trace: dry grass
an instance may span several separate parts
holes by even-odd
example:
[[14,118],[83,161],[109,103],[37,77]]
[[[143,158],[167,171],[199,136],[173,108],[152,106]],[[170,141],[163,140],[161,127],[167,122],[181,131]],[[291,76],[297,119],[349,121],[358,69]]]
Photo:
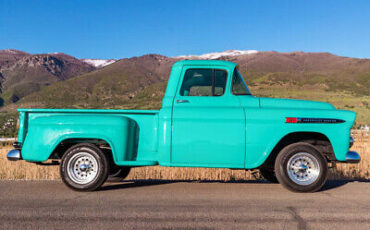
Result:
[[370,133],[368,132],[357,130],[353,130],[352,135],[355,140],[355,145],[350,149],[357,152],[361,155],[361,160],[359,164],[338,164],[336,169],[333,169],[333,173],[331,174],[331,178],[336,179],[346,178],[347,179],[370,179]]
[[[242,180],[248,180],[259,179],[260,177],[257,171],[255,173],[243,170],[218,169],[200,168],[178,168],[154,166],[156,167],[142,167],[134,168],[127,179],[131,180],[138,179],[153,179],[176,180],[219,180],[223,181]],[[11,162],[6,159],[6,154],[11,148],[11,146],[5,146],[0,148],[0,179],[24,179],[28,180],[49,179],[59,179],[59,171],[57,166],[40,166],[22,161],[16,162]],[[333,170],[330,177],[333,179],[370,179],[370,135],[362,131],[352,131],[356,141],[352,149],[360,154],[362,158],[361,164],[338,164],[337,168]]]

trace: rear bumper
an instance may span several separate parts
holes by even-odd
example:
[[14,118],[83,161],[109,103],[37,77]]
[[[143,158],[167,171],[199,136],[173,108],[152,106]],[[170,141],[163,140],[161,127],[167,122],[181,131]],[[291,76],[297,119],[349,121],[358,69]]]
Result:
[[10,150],[7,155],[7,159],[10,161],[15,161],[22,160],[21,152],[20,149],[12,149],[14,150]]
[[361,159],[360,155],[356,152],[354,151],[350,151],[348,152],[347,152],[345,160],[346,163],[359,163]]

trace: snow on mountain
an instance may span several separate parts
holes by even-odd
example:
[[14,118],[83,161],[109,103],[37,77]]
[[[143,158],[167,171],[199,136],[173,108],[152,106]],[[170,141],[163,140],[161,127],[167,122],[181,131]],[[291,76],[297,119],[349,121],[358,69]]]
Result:
[[248,55],[258,53],[258,51],[256,50],[227,50],[229,51],[219,52],[210,53],[199,55],[185,55],[174,57],[176,58],[187,59],[191,58],[204,59],[217,59],[221,57],[230,56]]
[[5,53],[9,53],[13,54],[17,53],[17,50],[11,49],[4,49],[6,50],[1,50]]
[[117,61],[113,59],[81,59],[82,61],[91,65],[97,68],[101,68],[114,63],[115,62]]
[[4,53],[5,55],[5,53],[10,54],[22,54],[27,55],[28,53],[14,49],[3,49],[5,50],[0,50],[0,53]]

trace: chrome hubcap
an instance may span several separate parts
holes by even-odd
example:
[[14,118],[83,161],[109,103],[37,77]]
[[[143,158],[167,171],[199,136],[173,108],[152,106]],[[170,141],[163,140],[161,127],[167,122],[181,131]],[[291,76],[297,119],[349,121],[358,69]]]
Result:
[[89,153],[85,152],[82,152],[75,154],[69,161],[67,166],[68,170],[68,174],[71,180],[76,183],[81,184],[86,184],[91,182],[96,178],[99,168],[97,161],[94,156]]
[[297,153],[290,158],[287,165],[287,169],[288,175],[291,180],[297,184],[302,185],[308,185],[313,183],[318,179],[320,172],[320,168],[318,160],[310,154],[305,152],[299,152],[301,153]]

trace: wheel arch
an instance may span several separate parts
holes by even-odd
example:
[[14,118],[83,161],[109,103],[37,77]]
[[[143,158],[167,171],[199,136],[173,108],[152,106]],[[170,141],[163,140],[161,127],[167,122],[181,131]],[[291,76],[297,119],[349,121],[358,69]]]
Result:
[[62,157],[68,149],[74,145],[83,143],[87,143],[96,145],[98,148],[102,150],[105,155],[112,160],[114,160],[114,146],[112,142],[106,138],[100,138],[102,137],[97,138],[89,137],[83,138],[85,137],[68,137],[64,138],[61,138],[56,144],[48,158],[49,159],[61,159]]
[[283,148],[291,144],[299,142],[303,142],[311,144],[317,148],[325,157],[329,162],[335,160],[335,156],[332,145],[329,138],[325,134],[318,132],[292,132],[287,134],[279,140],[272,150],[269,155],[261,166],[262,167],[268,167],[271,165],[273,165],[278,154]]

